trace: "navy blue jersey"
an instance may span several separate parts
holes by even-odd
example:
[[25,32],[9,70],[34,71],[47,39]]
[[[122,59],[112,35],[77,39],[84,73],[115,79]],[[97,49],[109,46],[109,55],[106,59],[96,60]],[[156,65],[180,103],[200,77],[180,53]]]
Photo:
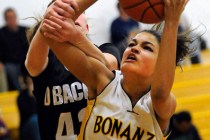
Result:
[[[41,139],[44,140],[58,140],[62,139],[75,140],[79,132],[84,115],[85,108],[87,105],[87,87],[71,74],[65,66],[58,60],[54,54],[50,50],[49,56],[49,60],[47,68],[37,77],[32,77],[34,88],[33,92],[36,98],[38,107],[38,119],[40,131]],[[117,50],[110,45],[106,45],[107,49],[103,51],[109,53],[116,57],[119,62],[119,56],[115,56],[120,53],[115,51]]]
[[44,72],[37,77],[33,78],[34,90],[33,92],[36,98],[38,107],[38,117],[41,139],[43,140],[70,139],[78,134],[80,129],[82,118],[83,120],[84,109],[87,105],[87,90],[86,86],[73,76],[51,52],[49,58],[49,62],[47,67]]

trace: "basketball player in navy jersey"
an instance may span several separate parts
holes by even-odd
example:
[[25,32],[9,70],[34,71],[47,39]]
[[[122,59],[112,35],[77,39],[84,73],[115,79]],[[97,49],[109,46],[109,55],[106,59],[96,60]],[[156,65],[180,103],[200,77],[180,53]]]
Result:
[[[171,92],[176,66],[183,57],[189,53],[189,49],[185,42],[191,41],[183,35],[178,36],[178,27],[181,14],[189,0],[164,0],[165,4],[165,22],[162,33],[152,30],[145,30],[136,35],[129,44],[124,53],[121,65],[121,71],[111,72],[100,60],[90,56],[82,50],[85,47],[94,48],[86,37],[78,30],[72,19],[62,20],[53,16],[52,16],[44,20],[44,24],[42,26],[45,30],[44,35],[49,43],[51,48],[56,55],[75,76],[86,84],[89,90],[88,98],[94,101],[94,105],[87,121],[80,133],[85,133],[79,138],[85,140],[97,140],[101,139],[112,140],[126,140],[130,139],[135,140],[160,140],[164,139],[168,132],[169,121],[176,108],[176,101],[174,96]],[[70,43],[60,43],[57,41],[62,35],[63,30],[68,30],[72,32]],[[80,63],[81,60],[85,63]]]
[[[34,87],[33,93],[35,95],[38,107],[38,117],[40,133],[42,140],[75,140],[79,132],[82,120],[83,120],[85,107],[87,106],[87,87],[71,74],[67,68],[62,64],[60,62],[53,53],[49,50],[49,46],[40,31],[38,24],[32,34],[30,46],[25,63],[27,69],[32,78]],[[105,45],[100,46],[104,52],[104,56],[100,57],[101,62],[107,65],[111,70],[118,69],[118,64],[117,60],[120,61],[120,57],[118,53],[115,49],[108,44],[103,44]],[[85,15],[81,14],[75,22],[75,23],[80,31],[85,35],[88,33],[88,27]],[[92,49],[85,48],[82,50],[96,55],[99,50],[96,47]],[[65,42],[69,38],[64,38],[63,38]]]

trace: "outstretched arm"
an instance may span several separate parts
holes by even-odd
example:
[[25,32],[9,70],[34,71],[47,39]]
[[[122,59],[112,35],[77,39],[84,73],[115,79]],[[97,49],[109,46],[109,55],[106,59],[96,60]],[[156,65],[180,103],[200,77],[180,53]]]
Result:
[[[76,26],[73,21],[74,20],[69,19],[68,21],[61,21],[69,25],[68,26],[68,30],[71,31],[71,36],[69,37],[71,44],[67,42],[61,43],[58,42],[51,39],[47,38],[48,43],[52,50],[58,58],[71,72],[74,75],[80,80],[87,85],[89,90],[92,95],[88,94],[90,98],[95,98],[109,82],[114,76],[112,72],[104,65],[104,56],[101,51],[96,48],[94,44],[92,44],[89,40]],[[54,36],[53,32],[48,33],[44,32],[45,36]],[[57,18],[51,17],[51,20],[57,20]],[[43,26],[45,26],[44,23]]]
[[47,43],[43,36],[39,31],[39,28],[38,30],[35,34],[35,35],[32,40],[30,44],[30,46],[26,57],[25,64],[26,68],[31,76],[35,77],[37,76],[44,71],[47,66],[48,62],[48,58],[49,48]]
[[165,23],[164,27],[160,46],[159,51],[158,58],[156,66],[156,70],[154,74],[154,79],[152,83],[151,95],[152,97],[153,106],[157,116],[157,119],[163,131],[166,127],[169,121],[169,119],[175,111],[176,105],[175,97],[170,93],[174,80],[175,71],[176,63],[175,65],[176,59],[177,35],[179,22],[181,14],[184,8],[188,1],[189,0],[165,0]]
[[[80,26],[75,24],[72,19],[68,19],[64,21],[63,21],[58,18],[51,16],[49,20],[47,19],[44,20],[43,28],[45,37],[50,38],[58,42],[66,42],[64,41],[72,42],[70,41],[74,40],[74,46],[79,47],[79,49],[83,51],[87,56],[90,56],[95,58],[104,64],[108,67],[109,67],[109,63],[99,49],[93,44],[89,40],[86,36],[87,35],[83,33]],[[83,41],[79,38],[81,38],[85,39],[85,43],[87,43],[86,46],[90,45],[93,47],[87,47],[81,43],[83,43]],[[73,31],[72,28],[75,28]],[[79,33],[76,33],[77,32]]]

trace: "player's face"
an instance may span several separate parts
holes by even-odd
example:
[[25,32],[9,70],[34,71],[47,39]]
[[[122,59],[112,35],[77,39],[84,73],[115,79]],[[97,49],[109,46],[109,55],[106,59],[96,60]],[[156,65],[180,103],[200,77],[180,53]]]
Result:
[[155,66],[157,60],[159,49],[159,43],[154,35],[151,34],[146,32],[141,32],[134,37],[129,44],[129,45],[125,51],[122,60],[121,69],[123,73],[126,72],[130,72],[138,74],[140,76],[144,77],[148,77],[152,76],[153,72],[154,72]]
[[85,34],[89,33],[88,32],[88,27],[87,20],[85,14],[81,14],[75,22],[75,25],[78,26],[78,30],[79,29]]

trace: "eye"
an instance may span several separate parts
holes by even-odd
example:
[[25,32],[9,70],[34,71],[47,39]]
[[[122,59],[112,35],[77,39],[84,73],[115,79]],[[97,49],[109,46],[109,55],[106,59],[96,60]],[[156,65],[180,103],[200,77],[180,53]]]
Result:
[[128,47],[132,47],[136,45],[135,44],[134,42],[130,42],[128,45]]
[[153,52],[153,49],[152,48],[148,46],[144,46],[143,49],[148,51]]

